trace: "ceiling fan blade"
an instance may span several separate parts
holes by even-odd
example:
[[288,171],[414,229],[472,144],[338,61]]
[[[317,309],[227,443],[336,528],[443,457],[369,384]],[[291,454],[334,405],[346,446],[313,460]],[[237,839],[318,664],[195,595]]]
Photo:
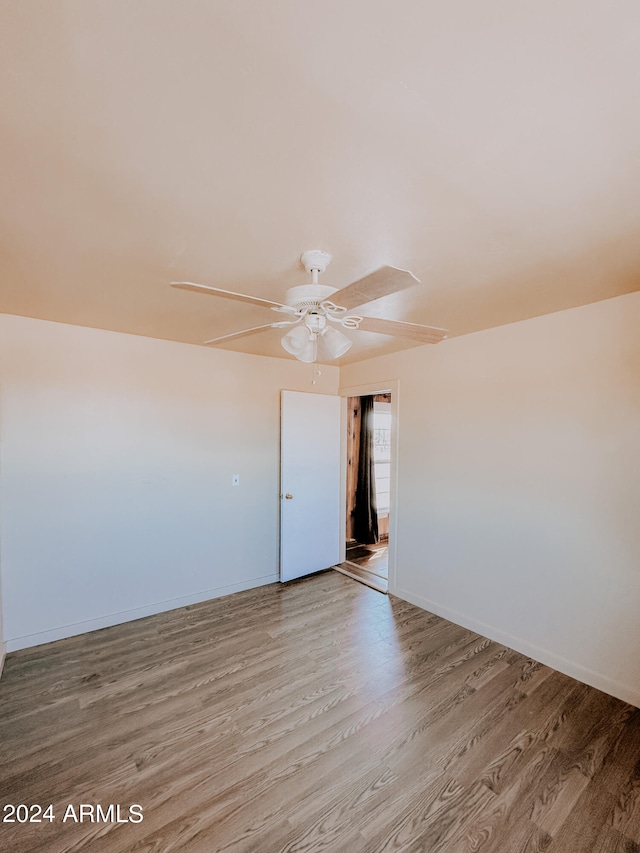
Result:
[[257,333],[270,328],[279,327],[278,324],[271,323],[229,334],[218,337],[204,342],[205,345],[214,345]]
[[331,295],[330,299],[335,304],[349,310],[379,298],[421,283],[411,272],[390,266],[384,266],[372,273],[360,279]]
[[425,343],[436,343],[447,337],[447,330],[423,325],[399,321],[368,317],[364,317],[358,325],[359,330],[409,338],[418,341]]
[[288,308],[281,303],[244,294],[234,292],[210,286],[189,282],[171,282],[171,286],[180,289],[189,290],[197,292],[220,296],[242,302],[258,305],[269,308]]

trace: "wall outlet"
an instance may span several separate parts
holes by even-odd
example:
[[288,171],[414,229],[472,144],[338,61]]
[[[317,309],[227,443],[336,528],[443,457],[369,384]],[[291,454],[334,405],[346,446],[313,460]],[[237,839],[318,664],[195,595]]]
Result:
[[233,475],[232,476],[232,485],[234,486],[238,486],[240,481],[239,474],[235,474]]

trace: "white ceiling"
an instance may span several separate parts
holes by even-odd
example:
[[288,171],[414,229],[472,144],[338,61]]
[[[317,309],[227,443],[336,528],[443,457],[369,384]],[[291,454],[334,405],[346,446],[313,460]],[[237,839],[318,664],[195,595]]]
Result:
[[[308,281],[298,259],[304,249],[327,248],[334,260],[320,283],[340,288],[385,263],[410,269],[423,281],[417,288],[371,303],[363,313],[449,328],[451,337],[640,289],[640,7],[635,0],[529,0],[337,0],[0,0],[0,311],[193,343],[276,319],[265,309],[169,288],[170,280],[186,279],[281,301],[287,288]],[[409,341],[353,332],[357,342],[342,363],[414,345]],[[271,330],[228,345],[233,349],[289,357],[279,346],[279,333]]]

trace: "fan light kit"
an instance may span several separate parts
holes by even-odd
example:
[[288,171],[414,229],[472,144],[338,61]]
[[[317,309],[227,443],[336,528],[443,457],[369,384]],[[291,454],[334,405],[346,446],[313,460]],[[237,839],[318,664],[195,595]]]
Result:
[[280,340],[283,348],[301,362],[311,363],[317,361],[319,341],[329,359],[338,359],[350,349],[353,340],[340,329],[366,331],[409,338],[424,343],[436,343],[446,337],[446,331],[438,328],[379,318],[371,318],[347,312],[368,302],[418,284],[419,280],[408,271],[386,266],[340,290],[317,283],[319,274],[324,272],[331,260],[331,256],[323,250],[308,250],[301,255],[301,263],[313,279],[309,284],[288,289],[283,303],[190,282],[171,282],[173,287],[204,293],[262,306],[285,315],[289,318],[218,337],[204,343],[208,345],[217,345],[271,328],[289,329]]

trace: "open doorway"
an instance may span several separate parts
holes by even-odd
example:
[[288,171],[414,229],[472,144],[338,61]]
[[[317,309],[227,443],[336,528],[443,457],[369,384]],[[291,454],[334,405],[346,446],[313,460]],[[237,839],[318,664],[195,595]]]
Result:
[[382,592],[388,592],[389,564],[389,533],[391,453],[391,391],[367,395],[347,398],[347,469],[346,498],[346,558],[342,568],[346,574]]

